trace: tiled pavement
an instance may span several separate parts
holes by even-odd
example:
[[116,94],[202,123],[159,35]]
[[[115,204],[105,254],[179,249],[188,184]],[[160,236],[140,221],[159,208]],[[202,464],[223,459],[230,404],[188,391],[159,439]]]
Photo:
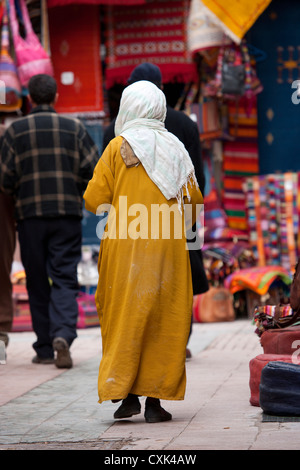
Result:
[[0,450],[103,450],[116,451],[120,449],[128,452],[140,450],[172,451],[221,450],[296,450],[300,448],[300,422],[262,422],[262,409],[250,405],[249,374],[249,361],[263,351],[254,332],[254,327],[250,320],[243,319],[228,323],[195,324],[189,346],[194,356],[187,363],[187,389],[185,401],[176,402],[162,402],[163,406],[173,414],[173,420],[165,423],[146,423],[142,413],[127,420],[114,421],[113,414],[118,405],[107,401],[99,406],[97,394],[97,378],[101,352],[100,328],[78,330],[78,336],[71,348],[74,366],[71,370],[59,370],[53,365],[35,365],[30,362],[34,354],[31,345],[35,338],[32,332],[10,334],[10,341],[7,351],[7,363],[0,366]]

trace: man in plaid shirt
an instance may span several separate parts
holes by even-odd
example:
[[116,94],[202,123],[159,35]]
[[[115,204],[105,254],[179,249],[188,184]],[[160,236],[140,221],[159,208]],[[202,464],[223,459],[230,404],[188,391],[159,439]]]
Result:
[[79,120],[64,117],[56,113],[54,107],[57,97],[56,81],[48,75],[35,75],[30,81],[28,87],[32,109],[28,115],[13,122],[7,129],[3,137],[0,161],[0,190],[13,195],[15,199],[15,210],[22,260],[25,270],[33,328],[38,339],[33,345],[36,355],[33,359],[34,363],[55,363],[57,367],[72,368],[72,360],[69,349],[76,336],[76,329],[78,310],[76,297],[78,292],[77,267],[81,257],[81,236],[82,196],[88,182],[92,176],[94,168],[99,158],[98,149]]

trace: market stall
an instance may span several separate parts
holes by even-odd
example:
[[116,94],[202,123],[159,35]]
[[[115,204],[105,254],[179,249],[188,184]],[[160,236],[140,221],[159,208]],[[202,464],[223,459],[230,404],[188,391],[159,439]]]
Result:
[[[204,224],[198,220],[198,230],[204,230],[203,254],[206,272],[211,288],[228,293],[233,310],[229,308],[227,319],[253,315],[255,307],[288,298],[291,279],[300,251],[299,232],[300,216],[298,193],[300,168],[296,156],[300,149],[294,124],[297,107],[291,100],[293,82],[298,79],[299,61],[294,27],[281,36],[283,18],[289,17],[294,24],[298,16],[293,1],[287,0],[285,9],[279,0],[229,2],[208,0],[125,0],[47,0],[30,0],[25,3],[35,35],[58,83],[60,97],[56,111],[81,119],[101,152],[103,131],[118,110],[118,101],[132,69],[144,61],[155,63],[161,68],[165,93],[169,104],[189,115],[198,125],[206,176]],[[100,241],[96,233],[100,219],[84,211],[83,223],[83,256],[78,270],[82,294],[79,299],[82,326],[98,324],[92,297],[97,281],[96,259]],[[10,85],[15,80],[16,86],[8,88],[7,103],[0,106],[2,124],[29,111],[26,86],[20,79],[13,39],[8,33],[11,29],[10,2],[3,2],[1,11],[2,61],[10,64]],[[258,276],[257,268],[270,276],[263,292],[259,283],[245,283],[237,289],[234,279]],[[217,300],[210,293],[194,299],[195,321],[201,321],[200,304],[211,305]],[[24,25],[24,10],[18,8],[22,0],[10,0],[16,7],[16,18],[22,36]],[[285,136],[278,127],[284,120]],[[264,33],[267,29],[269,37],[266,43]],[[275,69],[277,74],[271,77],[270,72]],[[293,46],[287,48],[289,37]],[[33,75],[37,69],[28,67]],[[19,294],[15,288],[16,304]]]

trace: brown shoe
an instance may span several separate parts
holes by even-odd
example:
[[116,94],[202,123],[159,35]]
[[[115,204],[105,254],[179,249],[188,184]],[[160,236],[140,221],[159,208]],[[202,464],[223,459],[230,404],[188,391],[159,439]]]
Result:
[[73,365],[72,360],[69,349],[69,345],[65,339],[61,337],[58,337],[53,340],[53,348],[55,352],[56,350],[57,356],[56,354],[55,364],[57,368],[72,368]]
[[32,363],[37,364],[45,364],[45,365],[49,364],[53,364],[54,362],[54,358],[42,358],[37,355],[33,357],[32,362]]

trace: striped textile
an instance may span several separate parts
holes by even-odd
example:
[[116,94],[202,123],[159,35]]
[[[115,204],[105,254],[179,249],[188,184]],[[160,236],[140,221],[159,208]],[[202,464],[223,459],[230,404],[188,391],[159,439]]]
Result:
[[[269,316],[274,317],[278,309],[278,306],[274,305],[267,305],[260,307],[260,309],[255,309],[255,314],[259,312],[259,313],[263,313]],[[280,317],[284,318],[293,315],[293,311],[290,305],[288,303],[287,305],[283,305],[279,307],[280,313]]]
[[[255,333],[260,337],[266,330],[280,327],[283,328],[287,324],[290,326],[292,320],[295,313],[289,304],[284,305],[268,305],[256,307],[254,311],[254,322],[256,326],[256,330]],[[296,314],[295,316],[295,322],[296,320]]]
[[243,185],[245,178],[259,174],[259,166],[257,136],[257,119],[256,100],[249,113],[246,112],[247,108],[247,101],[243,98],[237,103],[231,102],[228,107],[229,117],[229,134],[234,140],[225,142],[223,148],[223,199],[222,197],[223,206],[228,218],[228,226],[236,229],[247,230],[247,224],[245,200]]
[[259,177],[247,178],[243,186],[246,193],[246,201],[245,199],[247,217],[249,234],[249,241],[255,258],[259,266],[263,266],[267,263],[268,256],[265,249],[268,244],[268,233],[266,221],[266,198],[264,185],[262,185]]

